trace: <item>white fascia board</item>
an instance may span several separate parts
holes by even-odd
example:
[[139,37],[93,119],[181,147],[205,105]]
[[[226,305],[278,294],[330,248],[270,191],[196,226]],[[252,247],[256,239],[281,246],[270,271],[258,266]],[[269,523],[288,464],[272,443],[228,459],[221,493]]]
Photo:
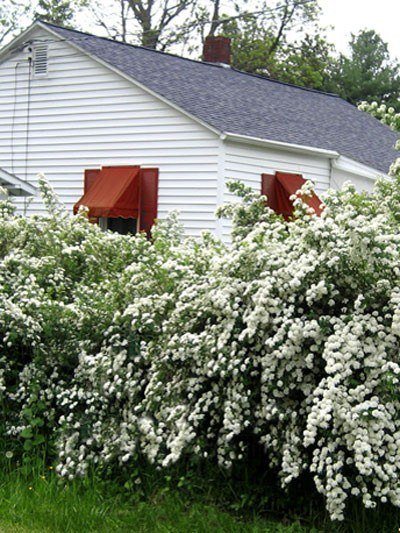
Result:
[[120,76],[127,80],[162,102],[199,124],[213,133],[219,136],[221,132],[206,122],[191,114],[158,93],[152,90],[132,77],[123,72],[109,63],[103,60],[96,55],[89,52],[83,48],[67,39],[62,39],[57,32],[39,21],[35,24],[51,34],[57,37],[62,41],[67,42],[69,45]]
[[0,186],[4,187],[12,196],[33,196],[37,194],[37,189],[31,184],[19,178],[13,174],[0,168]]
[[35,23],[29,27],[16,37],[9,43],[2,48],[1,47],[0,54],[0,63],[7,59],[8,59],[9,55],[13,50],[19,43],[23,43],[26,36],[33,28],[35,25]]
[[[28,36],[32,31],[38,27],[45,27],[37,21],[30,25],[30,26],[17,36],[9,43],[7,45],[0,49],[0,63],[1,63],[9,59],[13,54],[13,52],[17,53],[22,50],[18,47],[20,47],[27,41],[29,42]],[[57,40],[64,41],[59,35]]]
[[387,177],[387,175],[383,172],[358,162],[352,159],[345,156],[341,156],[337,159],[332,161],[332,167],[335,169],[340,170],[358,177],[363,177],[368,179],[374,181],[379,177]]
[[336,151],[317,148],[309,146],[270,140],[256,137],[248,136],[227,132],[220,137],[224,140],[237,142],[247,144],[257,145],[277,149],[298,153],[304,153],[332,159],[340,158],[340,154]]

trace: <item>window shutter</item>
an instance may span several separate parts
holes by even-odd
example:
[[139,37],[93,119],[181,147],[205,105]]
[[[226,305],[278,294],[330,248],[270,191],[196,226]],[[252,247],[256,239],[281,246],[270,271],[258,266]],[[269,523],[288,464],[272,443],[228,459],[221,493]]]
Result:
[[140,225],[140,230],[145,231],[148,236],[150,236],[150,232],[158,213],[158,184],[159,172],[158,168],[141,168],[141,202]]
[[93,184],[95,180],[98,176],[101,171],[100,169],[85,169],[84,174],[84,193],[86,193]]
[[277,203],[276,194],[276,178],[274,174],[262,174],[261,189],[261,194],[267,197],[267,203],[269,207],[276,211],[276,206],[277,208],[276,201]]

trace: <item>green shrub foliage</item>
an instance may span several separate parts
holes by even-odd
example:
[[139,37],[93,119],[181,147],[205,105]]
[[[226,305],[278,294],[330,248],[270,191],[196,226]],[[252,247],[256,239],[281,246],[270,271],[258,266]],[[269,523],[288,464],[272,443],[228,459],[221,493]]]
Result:
[[380,501],[400,505],[400,404],[399,385],[400,363],[400,188],[399,165],[393,165],[392,180],[378,181],[374,194],[357,194],[351,185],[326,195],[323,216],[317,217],[297,198],[295,219],[286,222],[264,206],[264,199],[237,183],[231,186],[243,201],[221,210],[234,221],[233,241],[229,246],[207,233],[201,239],[184,239],[175,214],[156,226],[151,243],[143,235],[123,236],[103,231],[87,222],[84,211],[71,217],[62,208],[44,179],[39,183],[49,214],[26,219],[16,215],[8,201],[0,208],[0,377],[2,431],[11,451],[28,453],[45,443],[56,455],[59,475],[69,478],[84,476],[93,465],[134,469],[139,456],[162,468],[184,459],[190,463],[207,460],[229,469],[239,462],[252,461],[248,443],[256,441],[265,451],[265,469],[277,469],[283,487],[305,472],[311,473],[333,519],[342,519],[348,496],[359,497],[370,509]]

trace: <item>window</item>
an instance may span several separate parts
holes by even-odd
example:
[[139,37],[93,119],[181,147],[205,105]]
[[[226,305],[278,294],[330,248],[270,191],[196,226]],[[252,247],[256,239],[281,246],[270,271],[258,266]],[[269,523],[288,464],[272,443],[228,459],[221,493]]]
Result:
[[120,217],[116,218],[111,218],[101,217],[99,221],[100,227],[103,229],[107,229],[114,232],[125,235],[130,234],[135,234],[137,231],[137,219],[131,218],[124,218]]
[[41,43],[39,44],[35,44],[34,51],[34,56],[33,71],[35,77],[42,77],[47,76],[48,72],[48,45],[45,43]]
[[158,195],[158,168],[142,168],[137,165],[124,165],[120,166],[105,166],[100,169],[85,169],[84,194],[73,207],[74,213],[78,212],[80,206],[85,206],[88,210],[89,219],[98,223],[102,229],[107,229],[125,234],[143,231],[150,237],[152,227],[157,217]]

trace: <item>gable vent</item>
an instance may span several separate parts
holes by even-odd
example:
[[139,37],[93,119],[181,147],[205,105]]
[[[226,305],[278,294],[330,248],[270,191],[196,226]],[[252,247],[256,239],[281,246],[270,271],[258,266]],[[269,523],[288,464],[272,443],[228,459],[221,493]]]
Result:
[[48,44],[36,44],[34,50],[34,63],[33,68],[35,76],[46,76],[48,73]]

